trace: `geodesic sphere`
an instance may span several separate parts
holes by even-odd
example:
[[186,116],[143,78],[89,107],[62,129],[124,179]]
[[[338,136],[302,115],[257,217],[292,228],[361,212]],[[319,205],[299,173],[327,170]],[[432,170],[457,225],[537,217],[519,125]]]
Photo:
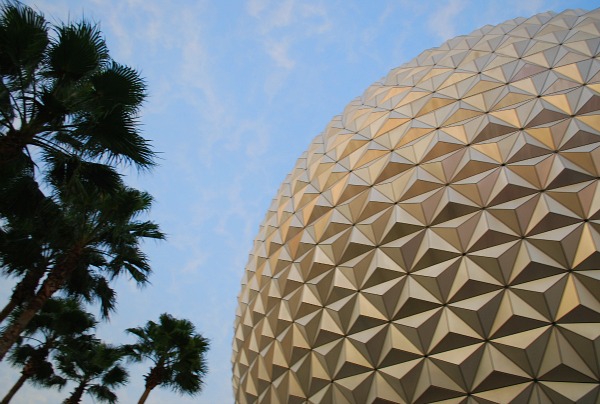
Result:
[[445,400],[449,403],[523,403],[596,402],[599,398],[600,350],[600,103],[600,10],[541,14],[486,27],[451,40],[397,68],[355,100],[318,135],[281,186],[261,227],[245,271],[235,326],[233,366],[235,396],[238,403],[427,403]]

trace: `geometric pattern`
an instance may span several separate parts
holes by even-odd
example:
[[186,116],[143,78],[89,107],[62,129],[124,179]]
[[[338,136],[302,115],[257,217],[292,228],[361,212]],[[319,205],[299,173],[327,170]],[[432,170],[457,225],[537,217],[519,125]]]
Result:
[[233,385],[237,403],[598,403],[600,398],[600,9],[590,12],[580,10],[541,14],[482,28],[450,40],[395,69],[347,106],[310,145],[280,188],[262,223],[245,271],[235,323],[233,347]]

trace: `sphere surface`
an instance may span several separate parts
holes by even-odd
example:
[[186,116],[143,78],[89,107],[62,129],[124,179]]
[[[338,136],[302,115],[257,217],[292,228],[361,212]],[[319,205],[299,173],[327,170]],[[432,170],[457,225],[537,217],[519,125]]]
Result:
[[395,69],[354,101],[318,135],[283,183],[262,224],[245,271],[235,325],[232,383],[239,403],[417,403],[598,402],[600,386],[600,60],[600,10],[540,14],[528,19],[516,19],[452,39]]

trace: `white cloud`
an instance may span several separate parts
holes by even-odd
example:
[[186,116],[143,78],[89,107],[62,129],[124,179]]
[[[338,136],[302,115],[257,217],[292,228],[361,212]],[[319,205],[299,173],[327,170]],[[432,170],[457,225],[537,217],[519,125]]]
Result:
[[269,146],[269,130],[263,125],[256,125],[253,129],[253,141],[248,143],[246,147],[245,153],[248,158],[252,161],[260,162],[261,157],[267,154]]
[[289,55],[290,49],[290,39],[284,39],[279,41],[273,40],[267,40],[265,45],[266,51],[271,58],[275,61],[276,65],[283,68],[287,70],[293,69],[296,63]]
[[110,29],[111,33],[116,39],[112,45],[111,51],[111,55],[119,60],[131,60],[134,51],[133,42],[133,38],[131,38],[131,33],[121,20],[121,14],[118,9],[110,8],[111,12],[103,18],[102,23],[106,28],[103,29]]
[[260,20],[260,30],[265,34],[267,34],[274,29],[289,26],[293,21],[295,13],[296,4],[295,0],[290,0],[278,1],[274,4],[267,0],[249,0],[247,3],[247,10],[249,15]]
[[269,4],[269,0],[249,0],[247,4],[247,10],[250,15],[254,17],[258,17],[268,5]]
[[184,275],[191,274],[196,274],[200,272],[203,265],[206,263],[208,255],[206,252],[198,251],[193,255],[195,255],[193,259],[187,261],[183,267],[179,272]]
[[266,0],[248,0],[246,10],[256,23],[250,30],[258,34],[257,40],[272,63],[271,67],[266,75],[264,90],[269,99],[276,95],[282,88],[289,78],[289,74],[297,68],[298,64],[299,47],[309,38],[313,43],[318,43],[314,37],[321,36],[331,31],[333,26],[326,6],[321,1],[304,1],[288,0],[273,2]]
[[268,77],[264,80],[264,90],[267,100],[271,101],[279,94],[284,87],[287,81],[289,76],[290,70],[285,70],[279,69],[273,71],[269,73]]
[[439,4],[435,11],[428,20],[428,27],[432,32],[443,40],[446,40],[456,36],[457,28],[456,21],[458,16],[466,5],[465,0],[449,0],[444,4]]
[[[257,26],[261,36],[264,49],[268,56],[275,62],[276,66],[288,70],[294,69],[295,62],[290,55],[291,41],[289,31],[289,27],[293,22],[295,4],[294,0],[286,0],[273,7],[267,7],[267,2],[256,0],[252,0],[248,2],[248,13],[257,20]],[[282,37],[282,29],[285,33]]]
[[278,7],[274,8],[269,21],[270,28],[277,27],[285,27],[290,25],[293,21],[295,4],[295,0],[285,0],[282,2],[280,2]]

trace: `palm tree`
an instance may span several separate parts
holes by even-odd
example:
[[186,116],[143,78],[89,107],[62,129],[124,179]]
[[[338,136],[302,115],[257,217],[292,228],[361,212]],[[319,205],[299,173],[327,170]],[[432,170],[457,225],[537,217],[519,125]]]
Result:
[[[124,187],[120,178],[111,168],[101,164],[85,162],[78,157],[58,155],[54,157],[53,168],[46,175],[48,188],[54,191],[54,195],[47,196],[39,191],[37,183],[25,176],[12,182],[10,189],[0,189],[5,198],[0,198],[0,214],[6,211],[4,229],[0,228],[0,267],[6,275],[20,277],[7,304],[0,312],[0,323],[6,319],[11,312],[32,300],[41,280],[64,247],[64,233],[70,230],[65,228],[63,212],[71,193],[76,196],[88,193],[114,193]],[[18,211],[10,206],[19,206]],[[80,207],[89,210],[88,206]]]
[[209,341],[196,333],[194,325],[190,321],[182,319],[177,319],[166,313],[159,316],[159,324],[149,320],[144,327],[132,328],[126,330],[137,337],[137,343],[125,346],[125,350],[134,361],[150,360],[153,364],[148,374],[145,375],[145,390],[139,400],[139,404],[145,402],[151,390],[158,386],[168,387],[179,393],[194,395],[201,391],[203,384],[203,378],[207,372],[205,354],[209,349]]
[[84,21],[51,27],[42,15],[15,0],[3,4],[0,9],[0,128],[0,160],[4,165],[20,158],[23,152],[30,156],[33,147],[41,152],[42,157],[49,153],[76,154],[88,159],[107,162],[126,161],[141,167],[148,167],[153,164],[154,154],[146,140],[137,131],[137,115],[146,95],[145,82],[135,70],[117,63],[111,59],[105,42],[98,28]]
[[[16,309],[23,308],[20,316],[6,328],[0,339],[0,361],[30,319],[57,290],[64,288],[87,299],[100,299],[106,316],[114,305],[114,294],[107,281],[125,270],[139,283],[145,283],[149,269],[146,258],[137,247],[139,238],[162,238],[157,226],[150,222],[131,222],[132,218],[150,206],[150,195],[125,187],[115,167],[120,163],[128,163],[143,169],[153,166],[155,154],[138,130],[138,114],[146,95],[145,82],[135,70],[117,63],[110,58],[106,44],[97,27],[85,21],[51,26],[40,13],[16,1],[7,0],[0,5],[0,271],[19,279],[8,304],[0,313],[0,321]],[[121,216],[109,211],[112,202],[125,209]],[[123,206],[122,199],[136,200],[137,208]],[[73,182],[63,177],[78,178]]]
[[69,404],[79,403],[86,392],[99,401],[111,403],[117,403],[116,394],[111,390],[128,382],[128,373],[120,363],[123,357],[123,349],[111,346],[93,338],[89,338],[76,344],[72,344],[69,348],[61,351],[57,356],[58,367],[65,379],[75,382],[76,386],[68,398],[62,403]]
[[96,324],[94,317],[82,309],[80,303],[74,299],[50,299],[28,325],[22,339],[29,342],[19,344],[11,353],[9,358],[13,365],[22,367],[21,376],[9,391],[0,404],[7,404],[27,380],[44,387],[64,386],[66,380],[56,375],[50,357],[53,352],[62,350],[82,338],[90,338],[86,333],[93,329]]
[[[96,187],[86,187],[75,192],[69,188],[72,186],[79,187],[80,181],[71,182],[67,181],[63,184],[54,184],[57,191],[56,199],[60,201],[59,212],[53,224],[48,230],[47,238],[51,240],[52,260],[33,298],[26,302],[19,316],[6,327],[0,338],[0,361],[33,317],[56,292],[62,289],[69,293],[88,299],[99,298],[105,317],[114,308],[115,298],[114,292],[109,286],[109,281],[125,272],[140,285],[146,284],[151,269],[147,258],[140,248],[141,239],[163,239],[164,237],[154,222],[137,220],[138,216],[146,212],[150,207],[152,200],[150,194],[127,187],[121,183],[119,192],[104,192]],[[55,178],[62,177],[54,169]]]
[[[98,185],[118,189],[120,185],[114,166],[120,162],[130,163],[142,169],[153,166],[155,155],[148,142],[138,133],[138,114],[146,95],[145,82],[135,70],[117,63],[111,59],[105,42],[98,28],[85,21],[51,26],[42,15],[17,1],[5,0],[0,6],[0,264],[3,273],[20,277],[9,303],[0,313],[0,321],[6,318],[10,312],[32,298],[47,265],[48,257],[44,255],[46,243],[40,241],[35,229],[45,231],[49,227],[32,219],[45,216],[44,206],[52,203],[40,190],[40,175],[61,165],[69,165],[76,159],[82,175],[88,175],[87,180],[98,181]],[[2,249],[13,252],[12,256],[2,256]],[[20,253],[16,266],[14,258]]]

